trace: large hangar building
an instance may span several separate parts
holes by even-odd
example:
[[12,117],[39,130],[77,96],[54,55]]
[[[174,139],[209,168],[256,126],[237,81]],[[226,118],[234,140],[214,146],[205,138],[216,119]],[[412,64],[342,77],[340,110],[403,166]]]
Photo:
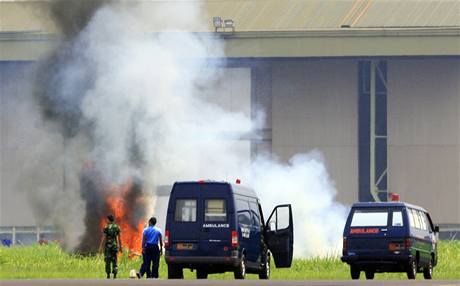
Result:
[[[323,153],[329,171],[338,191],[337,200],[348,205],[356,201],[386,200],[390,192],[399,193],[403,200],[423,206],[431,212],[437,222],[452,229],[460,227],[460,2],[447,0],[405,1],[364,0],[348,1],[294,0],[234,1],[230,0],[209,1],[140,1],[144,11],[170,5],[173,11],[188,11],[186,6],[201,2],[204,20],[209,24],[207,31],[188,26],[190,32],[207,33],[224,41],[227,60],[223,69],[226,80],[222,85],[222,103],[252,113],[258,108],[263,108],[267,115],[267,123],[257,139],[247,137],[248,155],[268,151],[286,161],[295,154],[317,149]],[[60,31],[46,13],[49,1],[1,1],[0,6],[0,65],[1,87],[20,78],[23,73],[54,47]],[[33,216],[26,211],[16,215],[23,199],[9,180],[15,174],[20,173],[25,151],[34,141],[30,136],[40,136],[17,131],[18,114],[9,113],[9,93],[1,92],[1,226],[34,225]],[[214,29],[213,17],[233,20],[234,29]],[[152,33],[162,29],[145,23]],[[58,185],[63,176],[53,176]],[[58,166],[50,172],[62,173]]]

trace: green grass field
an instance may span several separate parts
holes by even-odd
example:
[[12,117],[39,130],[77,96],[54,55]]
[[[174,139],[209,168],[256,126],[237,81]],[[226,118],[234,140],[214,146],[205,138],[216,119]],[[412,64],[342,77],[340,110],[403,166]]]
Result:
[[[10,248],[0,247],[0,279],[48,278],[105,278],[103,256],[85,257],[67,253],[57,245],[35,245],[27,247],[14,247]],[[348,266],[340,261],[339,257],[324,258],[296,259],[290,269],[273,269],[271,279],[293,279],[297,280],[310,279],[350,279]],[[438,251],[439,257],[437,266],[434,270],[434,279],[460,279],[460,241],[440,241]],[[141,264],[141,259],[130,260],[124,254],[119,263],[119,278],[128,278],[130,269],[138,270]],[[406,274],[376,274],[374,279],[406,279]],[[209,275],[209,279],[233,279],[233,273]],[[166,266],[163,259],[160,268],[160,278],[166,278]],[[196,274],[184,269],[185,279],[194,279]],[[248,279],[257,279],[258,275],[247,275]],[[417,279],[423,279],[423,275],[419,274]],[[363,273],[360,279],[364,279]]]

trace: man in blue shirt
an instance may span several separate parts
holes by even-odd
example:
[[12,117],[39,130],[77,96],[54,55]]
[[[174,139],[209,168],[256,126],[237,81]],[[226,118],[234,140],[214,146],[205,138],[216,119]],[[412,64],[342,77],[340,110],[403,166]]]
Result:
[[161,230],[155,226],[157,221],[155,217],[151,217],[149,220],[149,226],[143,230],[142,243],[143,263],[139,273],[137,273],[138,278],[140,278],[146,273],[147,278],[158,278],[159,259],[162,254],[162,247],[163,243]]

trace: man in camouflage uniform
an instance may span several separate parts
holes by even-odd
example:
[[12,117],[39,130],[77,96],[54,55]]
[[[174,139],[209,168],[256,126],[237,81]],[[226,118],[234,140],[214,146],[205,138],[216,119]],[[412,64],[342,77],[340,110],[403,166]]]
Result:
[[102,239],[100,245],[100,251],[102,248],[103,243],[104,245],[105,268],[107,275],[107,279],[110,279],[110,273],[113,272],[113,278],[115,279],[117,275],[117,269],[118,271],[117,262],[117,255],[118,251],[122,252],[122,247],[120,234],[121,232],[119,227],[114,221],[113,215],[107,215],[108,223],[104,229]]

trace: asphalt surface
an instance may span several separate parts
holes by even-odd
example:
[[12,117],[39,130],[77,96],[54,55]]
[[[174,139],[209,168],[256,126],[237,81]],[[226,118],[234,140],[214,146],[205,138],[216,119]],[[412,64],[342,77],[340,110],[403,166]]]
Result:
[[407,280],[376,280],[370,281],[362,280],[358,281],[346,280],[330,280],[326,281],[322,280],[294,281],[270,280],[269,281],[253,280],[235,281],[237,280],[140,280],[134,279],[126,280],[122,279],[112,280],[94,280],[96,279],[80,280],[46,279],[40,280],[0,280],[0,286],[23,286],[27,285],[36,286],[62,286],[93,285],[97,286],[102,285],[115,285],[119,286],[132,285],[151,285],[168,286],[177,285],[204,286],[208,285],[227,286],[245,286],[243,285],[254,286],[264,285],[273,286],[343,286],[362,285],[385,286],[404,286],[408,285],[445,286],[460,286],[460,281],[450,280],[452,281],[420,280],[411,281]]

